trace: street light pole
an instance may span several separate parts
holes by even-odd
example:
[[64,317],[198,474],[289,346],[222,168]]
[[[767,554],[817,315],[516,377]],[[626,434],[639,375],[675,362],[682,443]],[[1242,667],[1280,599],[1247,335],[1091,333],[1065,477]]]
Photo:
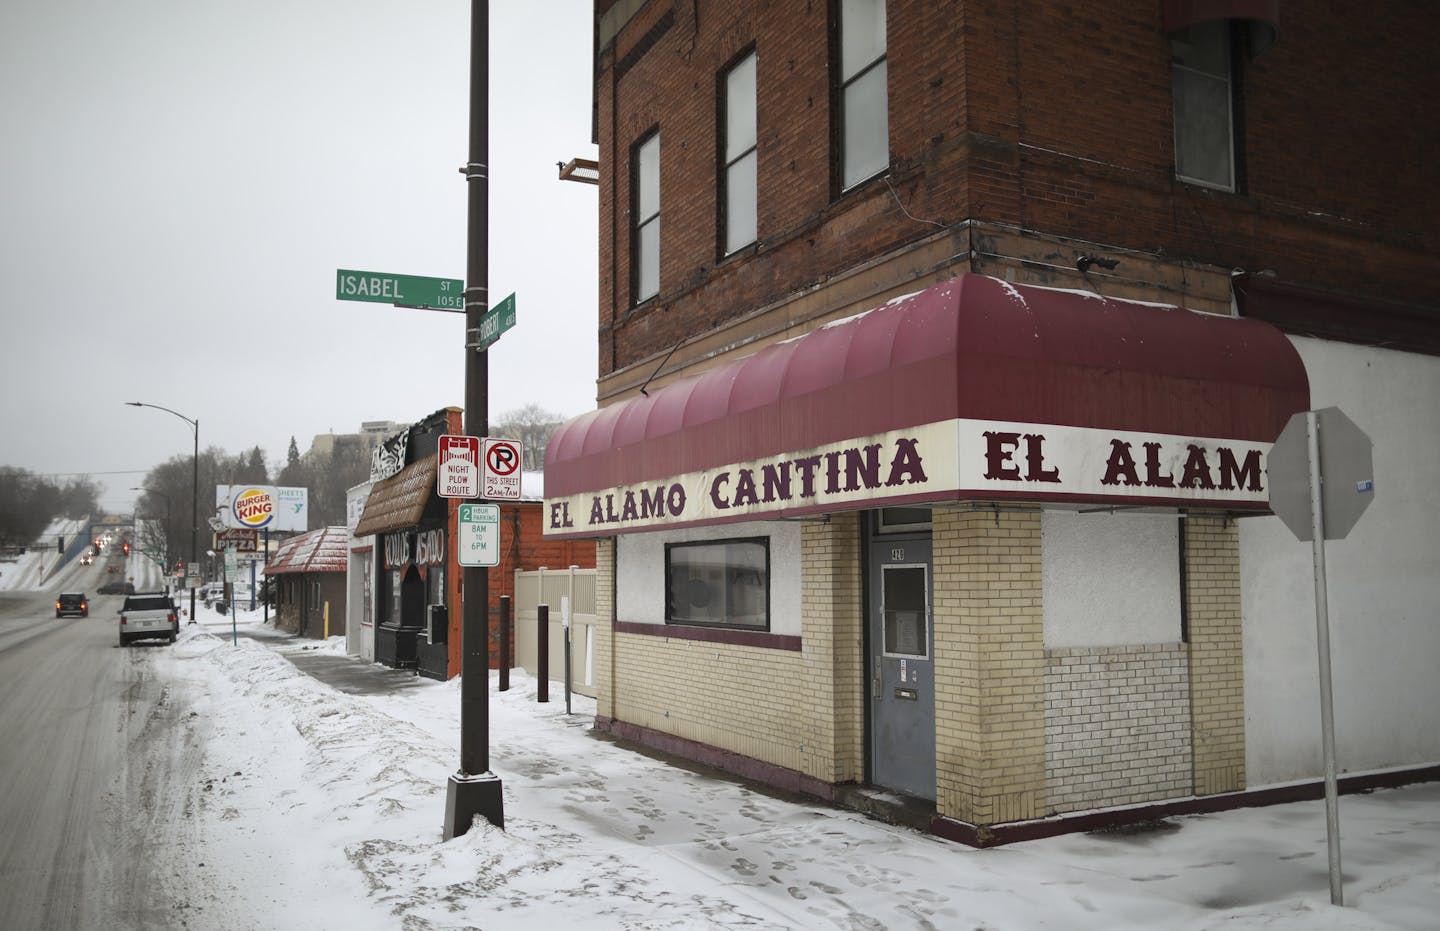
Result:
[[[191,426],[193,432],[194,448],[192,463],[192,507],[190,564],[194,566],[198,553],[198,419],[192,419],[174,410],[158,405],[141,402],[124,402],[127,406],[147,407],[164,411],[181,419]],[[196,587],[190,585],[190,623],[196,623]]]
[[[488,432],[488,355],[478,343],[481,321],[488,307],[488,0],[471,0],[469,155],[464,171],[467,182],[467,260],[464,295],[465,309],[465,434],[483,438]],[[489,768],[489,587],[486,567],[464,567],[461,636],[461,723],[460,770],[448,779],[444,840],[467,833],[477,815],[497,827],[504,828],[503,792],[500,779]]]

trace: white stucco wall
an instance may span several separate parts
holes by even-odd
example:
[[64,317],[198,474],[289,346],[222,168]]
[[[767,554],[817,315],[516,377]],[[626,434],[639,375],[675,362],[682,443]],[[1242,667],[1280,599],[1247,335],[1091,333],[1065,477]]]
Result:
[[[1303,338],[1292,338],[1309,373],[1313,408],[1340,407],[1374,442],[1375,499],[1345,540],[1327,542],[1326,553],[1338,768],[1342,772],[1361,772],[1440,761],[1440,483],[1440,358]],[[1311,544],[1297,541],[1277,517],[1241,520],[1242,602],[1244,629],[1247,783],[1259,786],[1323,775]]]
[[770,633],[801,635],[801,524],[791,521],[757,521],[710,527],[622,535],[617,538],[616,557],[616,617],[622,621],[665,624],[665,574],[664,547],[666,543],[760,537],[769,537]]
[[1181,616],[1177,517],[1170,515],[1119,513],[1115,514],[1054,510],[1042,515],[1042,577],[1045,648],[1099,647],[1178,642],[1181,635]]

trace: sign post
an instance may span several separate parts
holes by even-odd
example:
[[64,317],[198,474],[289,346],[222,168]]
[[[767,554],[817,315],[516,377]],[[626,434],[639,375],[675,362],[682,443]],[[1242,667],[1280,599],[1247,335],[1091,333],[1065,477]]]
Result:
[[1336,407],[1293,414],[1271,451],[1268,468],[1271,507],[1298,539],[1312,542],[1321,708],[1331,903],[1343,906],[1329,629],[1325,539],[1343,539],[1374,498],[1372,440]]

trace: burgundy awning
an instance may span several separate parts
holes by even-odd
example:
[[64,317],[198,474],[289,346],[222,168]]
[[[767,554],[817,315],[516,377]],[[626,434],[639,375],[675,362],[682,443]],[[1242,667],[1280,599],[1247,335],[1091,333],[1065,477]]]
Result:
[[[558,428],[548,446],[545,463],[546,502],[652,482],[941,422],[1001,422],[1272,443],[1292,413],[1308,408],[1308,381],[1298,353],[1276,328],[1258,321],[1203,314],[1173,307],[1104,298],[1091,293],[1018,285],[967,273],[858,316],[829,324],[726,365],[575,418]],[[546,532],[567,533],[553,523]]]
[[1251,28],[1251,57],[1257,57],[1274,45],[1278,37],[1279,0],[1163,0],[1162,7],[1163,27],[1167,34],[1196,24],[1217,20],[1240,20],[1248,22]]

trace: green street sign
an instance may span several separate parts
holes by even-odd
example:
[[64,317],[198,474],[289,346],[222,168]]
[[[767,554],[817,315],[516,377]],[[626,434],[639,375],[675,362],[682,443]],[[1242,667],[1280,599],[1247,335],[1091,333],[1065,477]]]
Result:
[[512,293],[498,304],[491,308],[482,316],[475,348],[483,350],[489,347],[505,332],[512,328],[516,321],[516,294]]
[[338,269],[336,275],[336,300],[386,303],[398,306],[464,312],[463,280]]

